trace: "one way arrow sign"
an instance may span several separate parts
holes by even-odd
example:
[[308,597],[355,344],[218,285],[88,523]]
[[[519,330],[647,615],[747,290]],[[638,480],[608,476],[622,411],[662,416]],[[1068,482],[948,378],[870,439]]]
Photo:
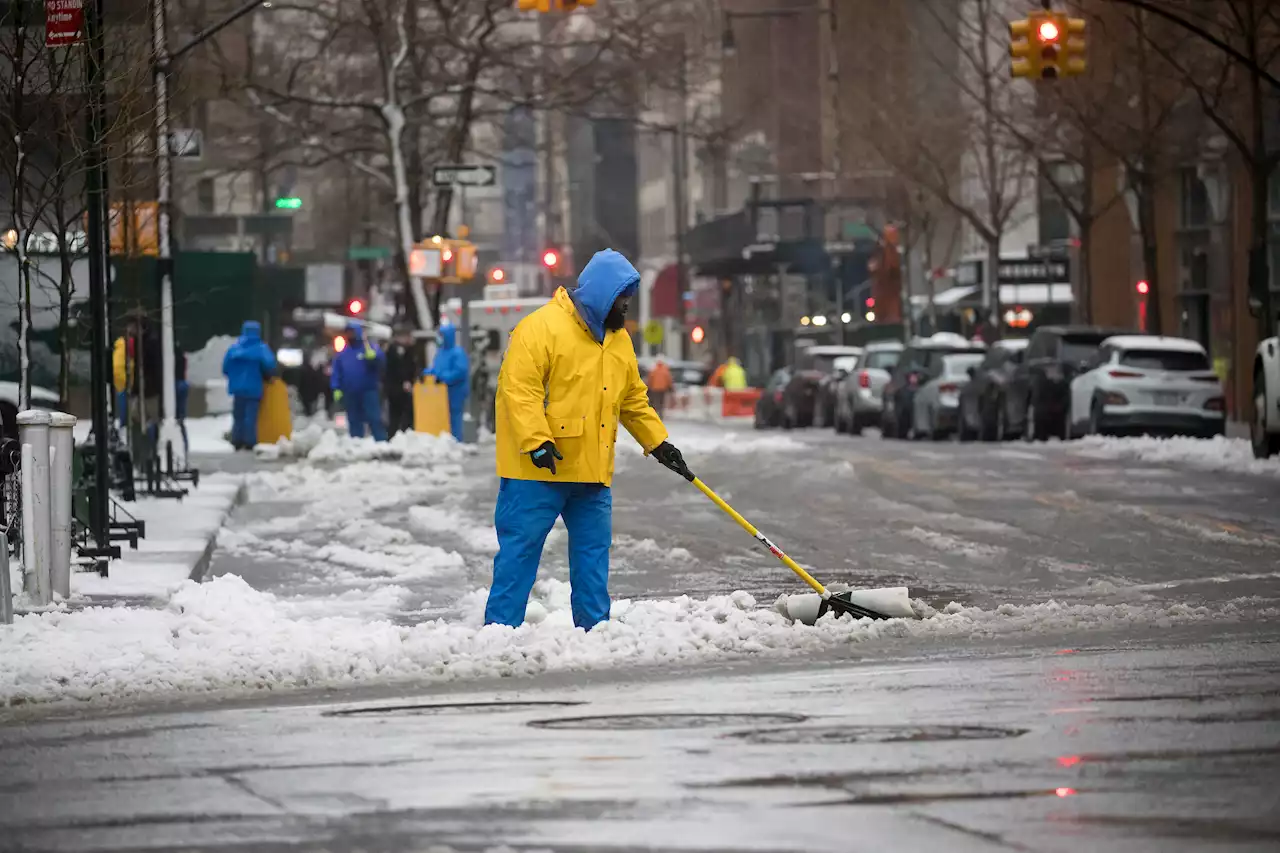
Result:
[[494,166],[480,165],[445,165],[433,167],[433,184],[437,187],[462,186],[483,187],[496,185],[496,170]]

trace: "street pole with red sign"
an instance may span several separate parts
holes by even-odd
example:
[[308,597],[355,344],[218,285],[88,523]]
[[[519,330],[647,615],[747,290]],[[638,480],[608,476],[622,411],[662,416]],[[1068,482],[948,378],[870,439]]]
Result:
[[46,32],[45,43],[48,48],[66,47],[81,44],[84,40],[84,21],[83,0],[45,0],[45,20]]

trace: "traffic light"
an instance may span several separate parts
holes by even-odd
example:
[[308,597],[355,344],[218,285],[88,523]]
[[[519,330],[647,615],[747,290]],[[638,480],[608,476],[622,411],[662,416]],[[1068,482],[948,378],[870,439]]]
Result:
[[347,308],[350,314],[354,316],[359,314],[364,310],[365,306],[364,302],[358,298],[354,298],[349,301]]
[[1039,75],[1041,79],[1056,79],[1061,76],[1062,45],[1065,34],[1058,21],[1059,15],[1049,12],[1032,15],[1031,19],[1034,24],[1034,40],[1039,52]]
[[1030,39],[1032,21],[1028,19],[1013,20],[1009,25],[1011,40],[1010,49],[1011,63],[1010,68],[1012,76],[1016,78],[1025,78],[1038,76],[1038,67]]
[[1136,283],[1136,290],[1139,295],[1144,296],[1148,295],[1149,291],[1149,282],[1145,280],[1141,280]]
[[1087,25],[1085,19],[1064,17],[1066,25],[1065,58],[1063,65],[1063,73],[1067,76],[1076,76],[1084,74],[1087,69],[1087,62],[1085,56],[1087,50],[1086,29]]
[[705,338],[705,331],[702,326],[694,326],[690,334],[691,341],[696,344],[702,343]]
[[865,300],[865,305],[868,310],[875,308],[875,299],[872,297],[867,297]]
[[501,267],[492,267],[489,272],[489,281],[493,284],[503,284],[506,278],[506,271]]

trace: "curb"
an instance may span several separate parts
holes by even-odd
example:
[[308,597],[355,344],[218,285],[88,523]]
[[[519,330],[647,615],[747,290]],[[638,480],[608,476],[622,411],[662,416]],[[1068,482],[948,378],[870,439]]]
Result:
[[[217,544],[217,531],[213,531],[201,555],[196,561],[189,575],[189,580],[201,583],[211,563]],[[224,521],[238,507],[247,502],[248,496],[248,489],[247,484],[242,482],[239,486],[226,513],[223,518]]]

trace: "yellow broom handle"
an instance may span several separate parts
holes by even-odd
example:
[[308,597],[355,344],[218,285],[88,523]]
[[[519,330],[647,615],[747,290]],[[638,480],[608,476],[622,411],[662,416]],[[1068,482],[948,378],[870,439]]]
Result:
[[762,544],[776,557],[814,590],[825,598],[829,595],[824,586],[774,544],[741,515],[698,478],[694,477],[691,482],[721,509]]

